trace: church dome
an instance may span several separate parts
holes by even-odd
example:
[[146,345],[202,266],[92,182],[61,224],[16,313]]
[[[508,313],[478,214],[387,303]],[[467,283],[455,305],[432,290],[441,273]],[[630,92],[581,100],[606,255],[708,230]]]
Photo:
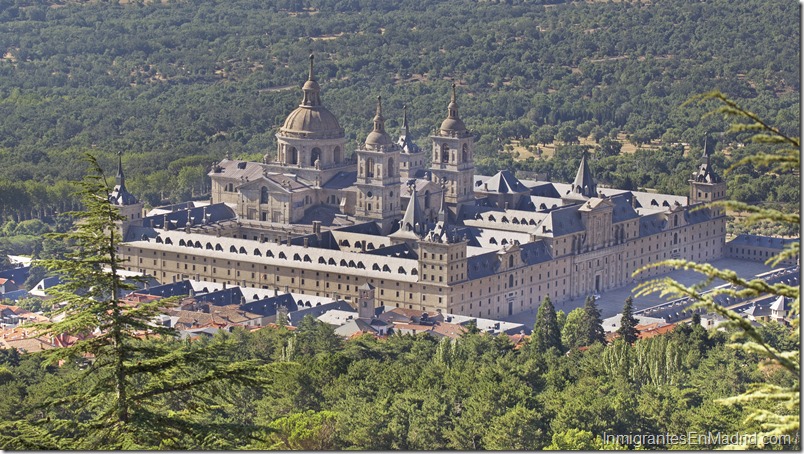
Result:
[[302,87],[303,95],[302,104],[289,114],[280,130],[280,134],[290,136],[319,139],[339,138],[344,137],[344,132],[335,116],[320,102],[320,87],[314,78],[313,69],[313,55],[310,55],[310,70],[308,79]]
[[340,137],[344,135],[344,131],[340,126],[335,116],[323,106],[309,106],[301,105],[289,114],[280,130],[280,134],[301,135],[313,138],[325,138]]
[[366,148],[372,148],[391,147],[394,143],[390,136],[387,133],[384,128],[384,117],[382,116],[381,97],[377,96],[377,111],[373,120],[374,128],[368,135],[365,142]]
[[460,118],[458,112],[458,106],[456,100],[456,86],[453,82],[452,87],[452,92],[451,101],[448,107],[448,116],[442,123],[439,130],[446,132],[461,132],[466,131],[466,126]]

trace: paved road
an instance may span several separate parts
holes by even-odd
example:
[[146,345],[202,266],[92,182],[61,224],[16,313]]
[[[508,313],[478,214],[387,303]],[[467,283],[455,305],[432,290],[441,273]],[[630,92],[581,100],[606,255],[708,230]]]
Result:
[[[597,303],[603,319],[608,318],[621,312],[625,299],[629,296],[633,296],[632,292],[636,284],[632,284],[603,293]],[[749,278],[773,269],[760,262],[747,261],[729,258],[723,258],[710,263],[717,268],[734,270],[740,277]],[[671,277],[685,285],[690,285],[705,280],[701,274],[687,270],[676,270],[662,276]],[[668,298],[661,298],[658,293],[634,298],[634,310],[644,309],[668,301]],[[535,319],[536,311],[531,312],[525,312],[502,318],[502,320],[525,324],[530,330]],[[584,306],[584,298],[578,298],[572,301],[556,304],[556,310],[563,310],[566,314],[575,308]],[[715,280],[707,289],[723,284],[723,281]]]

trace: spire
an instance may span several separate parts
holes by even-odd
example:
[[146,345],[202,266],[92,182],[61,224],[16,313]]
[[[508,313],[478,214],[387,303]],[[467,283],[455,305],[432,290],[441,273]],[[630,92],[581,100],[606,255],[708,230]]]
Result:
[[445,198],[447,185],[447,181],[445,178],[441,178],[440,185],[442,189],[441,194],[441,204],[438,215],[438,222],[443,224],[443,228],[446,229],[447,222],[447,218]]
[[309,60],[310,58],[310,63],[308,79],[305,83],[302,88],[304,94],[301,106],[310,106],[312,107],[321,105],[320,96],[320,87],[316,81],[314,74],[314,55],[310,53]]
[[377,96],[377,103],[376,114],[373,120],[374,122],[374,132],[385,133],[384,126],[384,118],[382,114],[381,96]]
[[584,150],[579,168],[572,186],[572,191],[578,194],[580,194],[586,197],[597,197],[596,183],[593,178],[587,159],[587,154]]
[[122,186],[124,186],[124,178],[125,180],[122,164],[122,151],[118,151],[118,171],[116,177],[116,184]]
[[407,110],[407,104],[403,105],[403,132],[406,138],[408,135],[409,129],[408,125]]
[[466,128],[459,116],[456,98],[456,85],[453,81],[451,96],[451,100],[448,106],[448,116],[442,123],[440,129],[445,132],[448,131],[453,134],[458,132],[462,133],[466,131]]
[[389,151],[394,151],[395,149],[393,142],[389,135],[386,132],[384,128],[384,118],[382,115],[382,111],[381,96],[377,96],[377,103],[376,114],[373,120],[373,130],[368,135],[365,142],[367,148],[369,149]]
[[448,118],[458,119],[458,108],[456,100],[456,85],[453,81],[452,86],[451,100],[448,109]]
[[711,161],[712,152],[711,147],[708,143],[708,136],[709,132],[705,132],[703,151],[701,159],[706,161],[700,165],[699,170],[695,178],[696,181],[710,183],[718,183],[722,181],[720,177],[714,171]]
[[408,190],[411,196],[404,215],[400,223],[400,230],[403,232],[412,232],[418,236],[422,235],[425,228],[425,223],[424,214],[417,197],[415,182],[408,185]]
[[125,178],[122,165],[122,152],[118,152],[118,171],[115,179],[116,181],[116,185],[109,197],[109,201],[113,204],[118,205],[131,205],[137,203],[137,199],[131,194],[127,190],[125,186]]

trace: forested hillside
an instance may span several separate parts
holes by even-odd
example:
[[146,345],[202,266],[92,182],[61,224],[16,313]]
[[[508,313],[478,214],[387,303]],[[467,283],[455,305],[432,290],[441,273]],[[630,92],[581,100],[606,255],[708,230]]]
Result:
[[[554,180],[564,180],[579,158],[578,149],[565,149],[565,159],[516,161],[497,153],[511,137],[538,141],[549,125],[557,137],[593,134],[597,139],[625,134],[634,142],[689,143],[697,155],[706,131],[720,132],[726,128],[718,118],[701,119],[702,109],[680,105],[692,95],[716,88],[789,133],[797,130],[799,122],[799,6],[792,1],[630,2],[481,2],[468,0],[383,2],[318,0],[258,1],[169,1],[164,4],[33,0],[1,0],[0,13],[0,204],[5,218],[26,219],[69,209],[69,184],[85,174],[82,153],[90,149],[110,170],[122,150],[131,190],[152,204],[204,194],[208,184],[204,175],[211,163],[226,156],[257,159],[275,148],[274,132],[301,97],[298,88],[306,75],[309,52],[314,52],[323,99],[356,145],[369,131],[375,95],[383,95],[391,131],[399,127],[402,104],[409,105],[413,132],[427,148],[427,135],[445,114],[449,83],[458,82],[461,115],[476,133],[479,171],[488,172],[501,167],[550,173]],[[683,194],[694,162],[669,145],[640,158],[613,156],[599,164],[602,184],[645,186]],[[753,202],[798,200],[798,185],[747,167],[737,173],[758,183],[756,192],[731,184],[732,196]],[[748,146],[717,157],[725,165],[753,150]],[[718,139],[718,150],[739,141],[739,136]]]

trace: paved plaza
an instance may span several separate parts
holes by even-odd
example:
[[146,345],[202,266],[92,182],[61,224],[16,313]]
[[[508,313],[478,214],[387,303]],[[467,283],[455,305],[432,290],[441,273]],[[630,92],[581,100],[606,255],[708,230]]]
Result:
[[[621,313],[626,297],[633,296],[633,290],[637,284],[635,283],[602,293],[597,303],[603,319]],[[729,269],[734,271],[744,278],[750,278],[754,276],[774,269],[760,262],[747,261],[729,258],[723,258],[710,263],[716,267],[722,269]],[[704,276],[693,271],[685,270],[676,270],[659,277],[670,277],[686,285],[690,285],[705,280]],[[634,297],[634,309],[638,310],[650,307],[668,301],[669,297],[660,297],[658,292],[649,295]],[[501,318],[502,320],[525,324],[531,330],[536,314],[535,310]],[[578,307],[584,307],[584,298],[577,299],[556,305],[556,310],[563,310],[566,314]],[[711,288],[723,284],[723,281],[716,280],[706,288]]]

